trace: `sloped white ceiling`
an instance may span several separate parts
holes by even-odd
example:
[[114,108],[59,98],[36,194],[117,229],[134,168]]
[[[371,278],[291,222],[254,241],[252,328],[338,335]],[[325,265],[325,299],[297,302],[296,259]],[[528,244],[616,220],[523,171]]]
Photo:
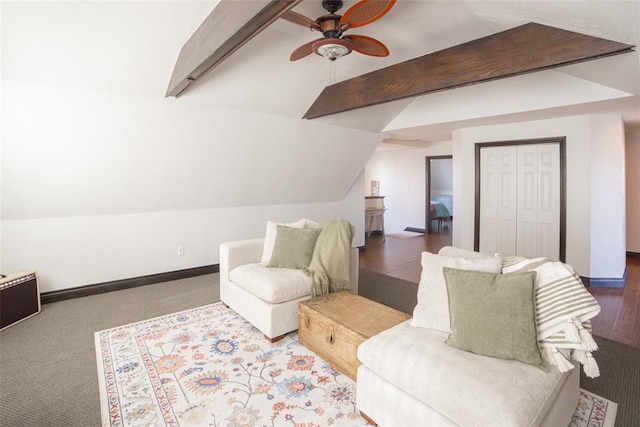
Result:
[[34,1],[2,1],[2,79],[27,81],[64,87],[153,98],[163,96],[170,76],[177,54],[184,43],[217,3],[213,1],[158,2],[146,1],[117,2],[113,1]]
[[[530,22],[536,22],[572,31],[636,45],[640,36],[639,3],[634,1],[465,1],[401,0],[380,20],[351,32],[376,37],[389,47],[391,54],[385,58],[374,58],[355,53],[336,61],[332,70],[329,61],[314,55],[292,63],[288,61],[289,54],[299,45],[318,37],[317,33],[282,20],[273,24],[191,88],[185,99],[257,111],[267,111],[293,117],[301,117],[326,85]],[[637,111],[640,80],[640,58],[637,51],[611,59],[596,60],[557,69],[553,72],[541,72],[535,79],[484,83],[503,93],[518,84],[536,85],[525,89],[532,93],[543,87],[548,78],[550,86],[557,82],[560,73],[580,79],[566,86],[554,87],[554,99],[563,98],[564,110],[554,101],[548,103],[534,102],[529,108],[534,113],[530,118],[539,118],[544,110],[553,116],[573,114],[575,105],[588,105],[587,114],[602,112],[623,115],[630,128],[640,124],[640,115]],[[404,110],[412,101],[400,101],[389,105],[372,107],[314,120],[378,132],[388,127],[392,121],[400,122]],[[408,138],[429,140],[449,137],[454,127],[448,127],[445,132],[433,132],[434,123],[426,122],[419,126],[403,129],[394,127],[394,135]],[[324,13],[319,0],[305,0],[293,10],[314,19]],[[527,120],[527,106],[521,101],[513,112],[520,112],[516,120]],[[420,104],[426,107],[425,115],[429,116],[429,102],[414,102],[411,107],[415,112]],[[621,100],[617,109],[610,102],[616,92]],[[593,93],[576,94],[576,85],[588,93],[592,87]],[[608,86],[628,94],[613,91],[603,94]],[[343,12],[356,1],[345,1]],[[459,117],[456,125],[464,125],[464,117]],[[449,92],[443,92],[436,99],[447,97]],[[460,111],[451,111],[448,115],[459,115]],[[479,118],[471,115],[468,120]],[[438,110],[446,107],[438,104]],[[623,98],[631,95],[633,100]]]
[[[391,54],[385,58],[376,58],[354,53],[335,62],[333,67],[323,58],[314,55],[292,63],[287,58],[295,48],[318,37],[317,33],[283,20],[277,21],[236,52],[220,66],[201,78],[179,100],[183,102],[300,118],[326,85],[523,24],[534,22],[636,45],[640,44],[640,3],[636,1],[459,1],[401,0],[380,20],[350,32],[376,37],[389,47]],[[217,1],[62,2],[52,1],[23,6],[30,19],[3,20],[3,45],[3,78],[54,83],[71,87],[97,89],[130,95],[154,97],[164,93],[180,48],[215,6]],[[585,80],[631,93],[636,99],[640,91],[640,57],[637,50],[609,66],[607,60],[597,60],[555,70]],[[319,119],[323,122],[380,132],[403,111],[409,102],[398,102],[393,105]],[[326,14],[319,0],[304,0],[293,10],[311,18]],[[640,116],[627,107],[620,111],[632,127],[640,122]],[[415,138],[431,138],[425,126],[405,132]],[[345,0],[341,12],[346,11],[356,0]],[[567,106],[584,103],[583,98],[571,102],[567,96]]]
[[633,94],[585,80],[573,77],[558,71],[545,71],[515,77],[432,94],[417,98],[385,127],[384,131],[393,132],[408,128],[475,119],[521,113],[607,100],[629,97]]
[[2,53],[2,158],[1,183],[3,220],[142,213],[147,212],[333,202],[341,201],[359,177],[369,157],[383,137],[380,133],[301,120],[280,110],[287,101],[278,95],[278,84],[268,85],[260,75],[231,69],[233,85],[221,87],[213,80],[212,91],[192,91],[192,95],[176,99],[163,96],[180,47],[217,3],[181,1],[85,2],[48,1],[44,2],[0,2]]
[[[635,45],[639,45],[638,1],[452,1],[400,0],[383,19],[352,31],[382,40],[392,52],[388,58],[374,58],[354,53],[333,63],[314,55],[293,63],[287,59],[294,49],[319,35],[280,19],[176,98],[163,98],[180,48],[215,6],[217,1],[181,1],[1,2],[3,106],[3,214],[13,218],[197,208],[259,204],[339,200],[358,175],[382,137],[420,142],[450,139],[452,130],[466,126],[566,115],[604,113],[622,115],[630,130],[640,122],[640,63],[638,52],[587,62],[546,72],[395,102],[308,121],[300,119],[326,85],[532,21]],[[318,0],[305,0],[293,10],[313,18],[325,13]],[[485,99],[495,104],[495,108],[482,108]],[[346,0],[343,11],[356,2]],[[11,181],[26,184],[18,189]]]

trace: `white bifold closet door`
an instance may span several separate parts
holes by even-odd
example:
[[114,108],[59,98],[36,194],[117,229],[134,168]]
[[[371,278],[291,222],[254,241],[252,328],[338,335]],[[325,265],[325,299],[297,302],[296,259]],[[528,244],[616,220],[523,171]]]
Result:
[[481,149],[480,215],[479,248],[480,252],[510,254],[534,257],[559,258],[560,234],[560,152],[558,144],[524,144],[520,145],[487,147]]

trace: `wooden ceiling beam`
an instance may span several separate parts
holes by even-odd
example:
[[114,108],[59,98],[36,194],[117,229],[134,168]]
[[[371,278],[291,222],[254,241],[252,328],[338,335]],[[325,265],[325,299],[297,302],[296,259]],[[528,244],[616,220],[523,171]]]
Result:
[[302,0],[255,0],[249,1],[221,0],[196,31],[181,49],[165,96],[178,96],[195,80],[218,65],[252,38],[266,28],[284,13],[298,4]]
[[634,46],[534,23],[530,23],[521,26],[394,65],[326,87],[303,117],[309,119],[425,94],[567,65],[631,51]]

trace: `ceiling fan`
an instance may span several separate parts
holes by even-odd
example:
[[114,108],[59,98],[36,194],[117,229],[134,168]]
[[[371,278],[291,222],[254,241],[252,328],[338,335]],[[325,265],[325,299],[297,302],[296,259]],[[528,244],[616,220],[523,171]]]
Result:
[[343,5],[343,0],[322,0],[322,7],[330,13],[314,20],[292,11],[288,11],[281,16],[284,19],[296,24],[304,26],[312,30],[321,32],[323,37],[304,44],[296,49],[290,56],[290,61],[296,61],[314,53],[333,61],[354,51],[371,56],[384,57],[389,55],[389,50],[382,42],[371,37],[359,35],[343,35],[347,30],[372,23],[384,16],[395,4],[396,0],[361,0],[351,7],[343,15],[335,14]]

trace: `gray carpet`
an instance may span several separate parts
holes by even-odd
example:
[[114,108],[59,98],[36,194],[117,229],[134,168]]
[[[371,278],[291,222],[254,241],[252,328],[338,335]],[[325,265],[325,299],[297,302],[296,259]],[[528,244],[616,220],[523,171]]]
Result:
[[0,332],[0,427],[92,427],[101,425],[99,394],[95,357],[94,332],[208,304],[219,301],[219,290],[218,273],[198,277],[151,285],[43,305],[41,313]]
[[359,285],[358,292],[360,295],[408,314],[413,314],[413,310],[417,303],[417,291],[418,285],[415,283],[374,272],[366,269],[360,269],[359,276]]
[[[23,427],[91,427],[100,425],[100,408],[94,344],[94,332],[219,301],[219,274],[212,274],[189,279],[180,280],[48,304],[44,305],[40,314],[0,332],[0,426]],[[603,338],[595,337],[602,349],[596,354],[603,376],[594,380],[582,378],[581,385],[586,389],[618,403],[619,407],[616,426],[638,426],[640,418],[640,349],[627,346]],[[417,284],[361,269],[359,287],[362,295],[410,314],[416,303]]]
[[596,335],[595,339],[599,346],[599,350],[594,354],[600,368],[601,376],[594,379],[587,378],[582,371],[580,381],[581,387],[593,393],[618,403],[618,414],[616,420],[616,427],[623,426],[640,426],[640,348],[625,345]]

